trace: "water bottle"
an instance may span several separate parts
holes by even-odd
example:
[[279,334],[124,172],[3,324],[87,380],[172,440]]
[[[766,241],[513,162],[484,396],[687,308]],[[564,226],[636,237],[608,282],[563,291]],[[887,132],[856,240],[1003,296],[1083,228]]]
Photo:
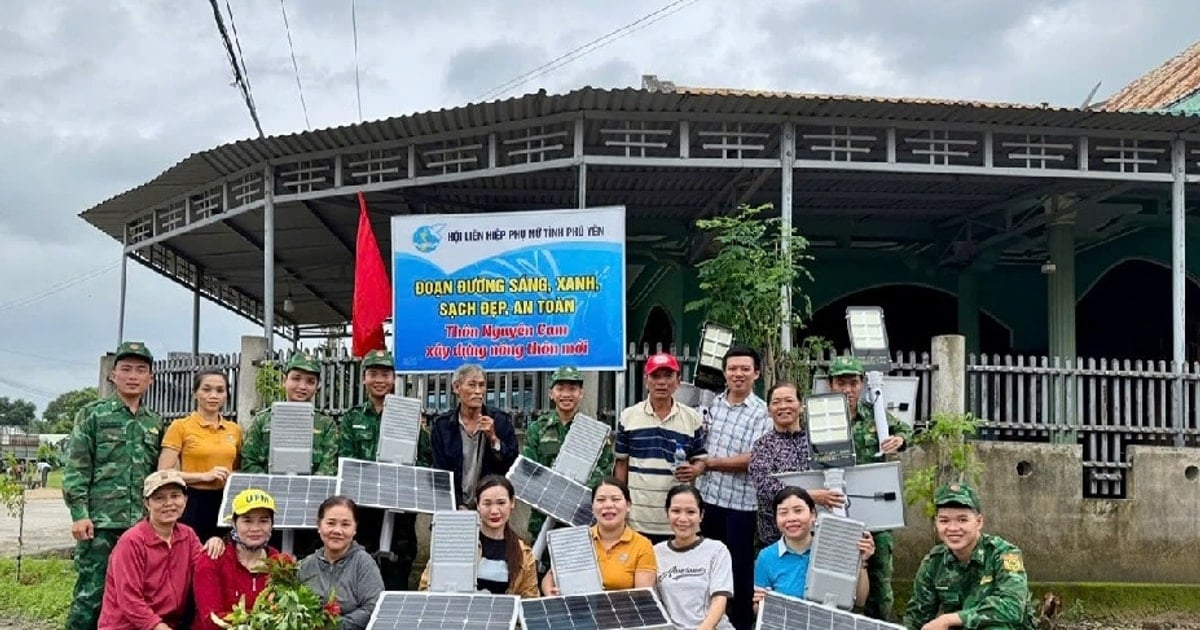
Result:
[[676,446],[673,458],[674,470],[676,470],[682,465],[688,463],[687,454],[683,442],[681,441],[676,443]]

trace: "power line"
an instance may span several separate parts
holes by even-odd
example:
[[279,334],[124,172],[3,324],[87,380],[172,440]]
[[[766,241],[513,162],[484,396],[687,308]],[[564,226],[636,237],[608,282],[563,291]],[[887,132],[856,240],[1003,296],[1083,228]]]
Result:
[[699,0],[675,0],[659,9],[574,49],[548,62],[491,89],[472,100],[483,101],[498,97],[511,90],[608,45],[621,38],[642,29],[683,9]]
[[296,57],[284,0],[280,0],[280,4],[292,62],[300,100],[306,124],[306,129],[311,130],[311,125],[309,119],[309,115],[304,96]]
[[75,285],[113,270],[120,266],[119,262],[94,270],[48,287],[42,292],[13,300],[0,305],[0,312],[32,304]]
[[[248,80],[248,75],[245,71],[244,63],[239,66],[240,40],[237,44],[236,52],[226,29],[221,11],[216,0],[210,0],[216,24],[234,73],[235,83],[240,89],[245,103],[248,109],[260,138],[265,137],[254,103]],[[233,22],[232,10],[226,2],[230,15],[230,22],[233,27],[235,40],[236,38],[236,27]]]
[[354,47],[355,77],[355,82],[358,116],[359,123],[362,121],[362,105],[359,72],[359,63],[358,40],[356,13],[356,0],[351,0],[353,41]]
[[35,386],[12,380],[0,376],[0,384],[5,385],[9,387],[25,393],[34,396],[48,400],[52,400],[58,397],[58,394],[53,393]]
[[62,365],[74,365],[84,367],[94,367],[95,364],[81,361],[64,359],[57,357],[52,357],[42,354],[0,348],[0,353],[21,357],[36,359],[40,360],[47,364]]

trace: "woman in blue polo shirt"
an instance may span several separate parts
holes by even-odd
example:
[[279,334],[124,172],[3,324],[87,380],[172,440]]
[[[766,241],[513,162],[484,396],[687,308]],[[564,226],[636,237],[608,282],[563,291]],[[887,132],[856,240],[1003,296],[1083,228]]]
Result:
[[[756,606],[768,591],[799,598],[804,596],[814,534],[813,528],[816,521],[816,507],[814,501],[807,491],[798,487],[791,486],[783,488],[776,493],[773,500],[776,524],[782,535],[777,542],[761,549],[755,563],[754,579],[755,591],[753,601]],[[861,607],[865,602],[868,592],[868,580],[865,561],[874,553],[875,544],[869,533],[858,543],[862,556],[855,598],[855,607]]]

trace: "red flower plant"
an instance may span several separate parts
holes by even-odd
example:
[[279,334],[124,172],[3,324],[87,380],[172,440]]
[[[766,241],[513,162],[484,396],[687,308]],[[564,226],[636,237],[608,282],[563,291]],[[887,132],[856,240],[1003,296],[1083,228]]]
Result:
[[267,558],[268,584],[251,609],[247,610],[244,597],[223,620],[215,615],[211,618],[219,627],[231,630],[338,630],[340,626],[340,607],[333,592],[326,602],[298,579],[298,565],[293,557],[287,554],[281,554],[276,558]]

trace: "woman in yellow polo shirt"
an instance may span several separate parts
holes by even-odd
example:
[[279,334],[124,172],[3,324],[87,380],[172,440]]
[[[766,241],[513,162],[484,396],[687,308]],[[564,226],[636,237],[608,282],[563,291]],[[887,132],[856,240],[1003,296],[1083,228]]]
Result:
[[[649,539],[635,531],[626,524],[631,502],[629,490],[625,483],[613,477],[609,477],[602,480],[592,491],[592,506],[595,523],[590,528],[604,589],[611,590],[651,587],[656,585],[657,569],[655,552]],[[549,595],[559,595],[553,572],[549,571],[543,580],[543,592]]]
[[220,414],[228,399],[228,381],[223,371],[202,370],[195,378],[193,392],[196,402],[196,409],[191,415],[173,422],[165,433],[158,465],[159,469],[179,469],[187,485],[188,501],[180,521],[195,530],[202,542],[220,534],[216,525],[224,486],[229,474],[238,467],[243,438],[240,426],[235,422],[222,418]]

